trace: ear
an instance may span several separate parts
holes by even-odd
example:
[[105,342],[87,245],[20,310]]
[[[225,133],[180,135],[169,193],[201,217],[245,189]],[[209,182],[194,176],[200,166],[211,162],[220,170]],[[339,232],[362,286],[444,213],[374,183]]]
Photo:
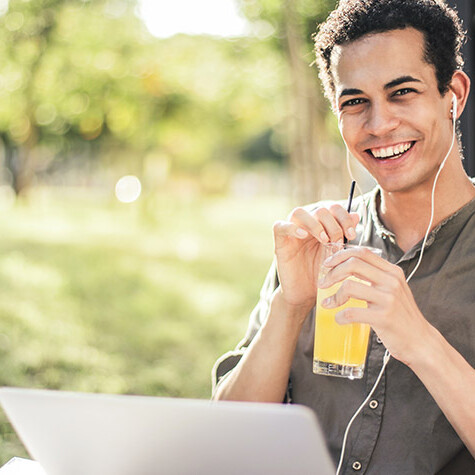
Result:
[[460,70],[456,70],[453,75],[451,82],[449,85],[450,89],[455,96],[457,101],[456,106],[454,109],[456,112],[456,119],[461,115],[465,107],[468,97],[470,89],[470,79],[466,73]]

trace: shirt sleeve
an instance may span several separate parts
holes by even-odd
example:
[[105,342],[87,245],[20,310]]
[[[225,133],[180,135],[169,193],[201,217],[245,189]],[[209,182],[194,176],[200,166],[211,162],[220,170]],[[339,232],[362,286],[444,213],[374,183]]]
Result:
[[267,317],[269,310],[271,298],[273,293],[278,286],[278,280],[275,259],[267,274],[260,292],[259,300],[257,304],[250,315],[248,327],[244,338],[239,343],[234,350],[226,353],[217,360],[212,371],[212,393],[214,394],[219,383],[230,374],[230,373],[237,365],[262,325]]

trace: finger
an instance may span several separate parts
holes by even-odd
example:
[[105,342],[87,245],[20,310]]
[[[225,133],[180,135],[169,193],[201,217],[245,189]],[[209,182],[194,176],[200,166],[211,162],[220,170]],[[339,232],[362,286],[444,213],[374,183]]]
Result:
[[273,227],[274,235],[275,239],[292,237],[299,239],[305,239],[310,235],[307,231],[296,224],[284,221],[276,221]]
[[[330,206],[329,210],[339,224],[343,231],[347,239],[351,240],[356,238],[356,234],[355,227],[359,220],[359,216],[355,213],[350,214],[345,208],[338,204],[333,204],[335,205]],[[355,214],[358,219],[355,224]]]
[[351,212],[350,215],[351,218],[353,222],[353,227],[357,228],[356,227],[360,221],[360,219],[361,219],[359,214],[355,212]]
[[322,306],[325,308],[336,308],[341,306],[348,302],[351,298],[367,302],[368,303],[372,303],[379,300],[379,292],[367,284],[351,279],[347,279],[342,284],[336,293],[322,301]]
[[341,325],[355,323],[365,323],[371,325],[373,324],[375,317],[374,312],[367,308],[348,307],[341,310],[335,314],[335,321]]
[[390,272],[394,266],[394,265],[379,256],[368,248],[355,246],[339,251],[324,261],[323,266],[331,268],[337,266],[351,258],[357,258],[385,272]]
[[297,208],[292,211],[289,220],[308,232],[316,238],[320,242],[324,243],[328,242],[328,237],[326,233],[322,224],[311,214],[303,208]]
[[326,234],[330,242],[343,242],[344,233],[342,227],[331,212],[326,208],[319,208],[314,211],[315,217],[320,223],[323,227]]
[[372,285],[383,280],[387,274],[371,264],[356,257],[350,257],[350,258],[330,269],[319,283],[319,288],[327,288],[350,277],[355,277],[372,284]]

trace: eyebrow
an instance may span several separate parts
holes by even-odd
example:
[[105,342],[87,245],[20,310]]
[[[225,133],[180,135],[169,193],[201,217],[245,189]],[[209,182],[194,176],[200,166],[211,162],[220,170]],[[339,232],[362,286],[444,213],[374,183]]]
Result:
[[418,79],[411,76],[405,75],[407,76],[402,76],[391,81],[384,86],[385,91],[386,90],[395,87],[407,82],[417,82],[421,83],[422,81]]
[[342,91],[339,97],[341,98],[341,97],[349,95],[356,95],[363,94],[363,91],[359,89],[353,88],[347,88]]
[[[402,76],[391,81],[384,85],[384,89],[387,90],[408,82],[416,82],[421,83],[422,81],[418,79],[408,75]],[[363,94],[362,90],[355,88],[347,88],[342,91],[339,97],[357,95]]]

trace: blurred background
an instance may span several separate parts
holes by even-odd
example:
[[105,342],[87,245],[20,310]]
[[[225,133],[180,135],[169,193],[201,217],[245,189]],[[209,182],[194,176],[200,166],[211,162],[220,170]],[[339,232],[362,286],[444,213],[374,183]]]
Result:
[[[210,398],[210,371],[215,360],[240,341],[272,257],[272,222],[285,216],[294,206],[320,199],[344,199],[350,184],[336,122],[322,95],[312,52],[311,34],[334,6],[335,0],[135,0],[0,0],[0,386],[20,386],[80,391],[197,398]],[[4,415],[0,411],[0,466],[13,456],[27,456]],[[369,189],[372,180],[358,172],[363,189]]]

